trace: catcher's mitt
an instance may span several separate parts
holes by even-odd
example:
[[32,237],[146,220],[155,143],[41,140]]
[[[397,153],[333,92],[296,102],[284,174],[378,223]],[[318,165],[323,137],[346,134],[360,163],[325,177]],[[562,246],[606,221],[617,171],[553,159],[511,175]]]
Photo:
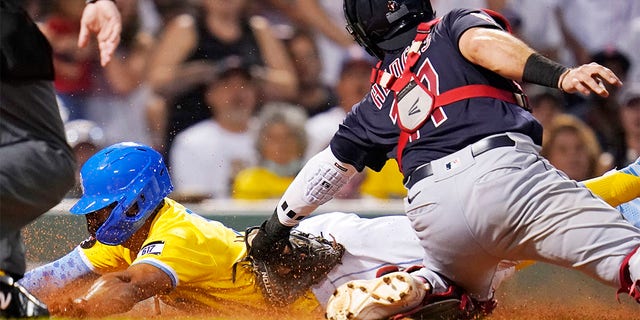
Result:
[[282,253],[276,257],[269,259],[261,259],[251,255],[251,242],[261,227],[250,227],[245,234],[245,243],[247,247],[247,256],[246,260],[256,276],[256,282],[268,303],[277,307],[285,306],[293,302],[302,295],[312,286],[320,282],[341,261],[345,248],[334,240],[330,241],[321,236],[316,236],[296,230],[290,232],[289,240]]

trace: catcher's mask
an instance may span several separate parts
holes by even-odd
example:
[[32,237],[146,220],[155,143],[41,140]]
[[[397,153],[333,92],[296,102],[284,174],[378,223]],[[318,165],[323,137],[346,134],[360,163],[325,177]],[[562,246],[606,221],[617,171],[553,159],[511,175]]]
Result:
[[173,189],[172,183],[161,155],[150,147],[135,143],[125,142],[113,145],[100,151],[87,160],[80,172],[83,190],[83,195],[75,205],[70,209],[70,213],[86,215],[111,206],[110,214],[97,230],[95,235],[97,240],[108,245],[118,245],[130,238],[144,223],[154,210]]
[[372,55],[379,59],[383,59],[385,52],[392,52],[402,49],[411,43],[415,36],[415,28],[420,22],[432,20],[435,15],[429,0],[344,0],[344,12],[347,23],[346,28],[356,41]]

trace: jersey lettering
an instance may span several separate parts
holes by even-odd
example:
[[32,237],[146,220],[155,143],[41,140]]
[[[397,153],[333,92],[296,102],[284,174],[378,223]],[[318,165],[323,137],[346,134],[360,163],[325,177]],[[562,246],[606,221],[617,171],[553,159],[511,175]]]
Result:
[[[426,58],[425,60],[418,70],[418,74],[422,83],[425,83],[427,87],[430,91],[436,95],[440,94],[440,86],[439,76],[429,58]],[[431,115],[431,120],[435,127],[439,126],[447,120],[446,114],[442,108],[436,108]]]
[[420,131],[417,131],[415,132],[409,136],[409,142],[412,142],[419,139],[420,137]]
[[149,254],[159,255],[162,253],[164,246],[164,241],[154,241],[144,246],[139,253],[138,256],[139,257]]
[[[384,103],[391,92],[391,90],[383,87],[376,82],[372,86],[370,93],[372,100],[377,109],[382,109]],[[392,74],[397,77],[401,76],[407,58],[408,48],[387,67],[386,71]],[[394,124],[396,123],[397,115],[390,113],[389,115],[391,119]]]
[[370,89],[370,94],[373,102],[377,109],[381,109],[387,97],[390,92],[391,91],[387,89],[376,83],[373,83],[371,91]]

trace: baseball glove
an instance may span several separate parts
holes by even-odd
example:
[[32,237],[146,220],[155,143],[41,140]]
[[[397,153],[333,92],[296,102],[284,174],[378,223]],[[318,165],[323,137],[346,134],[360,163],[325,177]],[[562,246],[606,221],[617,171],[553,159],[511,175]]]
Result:
[[338,243],[334,239],[331,241],[321,236],[316,236],[296,230],[290,231],[289,240],[281,254],[271,259],[264,259],[252,256],[251,245],[253,238],[258,231],[260,227],[251,227],[245,231],[245,243],[247,247],[247,256],[244,260],[246,266],[250,267],[255,275],[257,284],[266,300],[272,306],[281,307],[292,303],[301,296],[314,285],[322,281],[335,266],[340,263],[345,250],[344,246]]

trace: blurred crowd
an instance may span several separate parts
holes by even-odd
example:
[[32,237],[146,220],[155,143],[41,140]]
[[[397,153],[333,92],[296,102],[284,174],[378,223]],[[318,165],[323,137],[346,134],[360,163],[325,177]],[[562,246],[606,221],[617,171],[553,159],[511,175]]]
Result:
[[[106,68],[100,68],[94,46],[79,51],[76,47],[80,19],[85,0],[23,0],[30,13],[39,24],[54,48],[55,85],[70,144],[76,151],[80,164],[95,151],[116,142],[134,141],[150,145],[163,154],[169,166],[176,190],[172,197],[185,201],[195,201],[210,198],[260,199],[279,198],[307,159],[326,147],[351,106],[368,94],[370,69],[376,63],[347,34],[340,0],[117,0],[123,19],[122,40],[114,58]],[[597,176],[616,167],[623,167],[640,156],[640,2],[632,0],[431,0],[436,13],[441,15],[456,7],[488,8],[504,14],[511,23],[514,33],[538,51],[569,66],[595,61],[613,70],[626,84],[620,89],[610,88],[609,98],[563,94],[558,90],[534,86],[525,87],[534,115],[545,128],[543,155],[572,179],[583,180]],[[366,171],[355,178],[339,193],[342,198],[402,198],[406,193],[395,161],[389,161],[381,173]],[[68,196],[77,196],[80,190],[73,190]]]

